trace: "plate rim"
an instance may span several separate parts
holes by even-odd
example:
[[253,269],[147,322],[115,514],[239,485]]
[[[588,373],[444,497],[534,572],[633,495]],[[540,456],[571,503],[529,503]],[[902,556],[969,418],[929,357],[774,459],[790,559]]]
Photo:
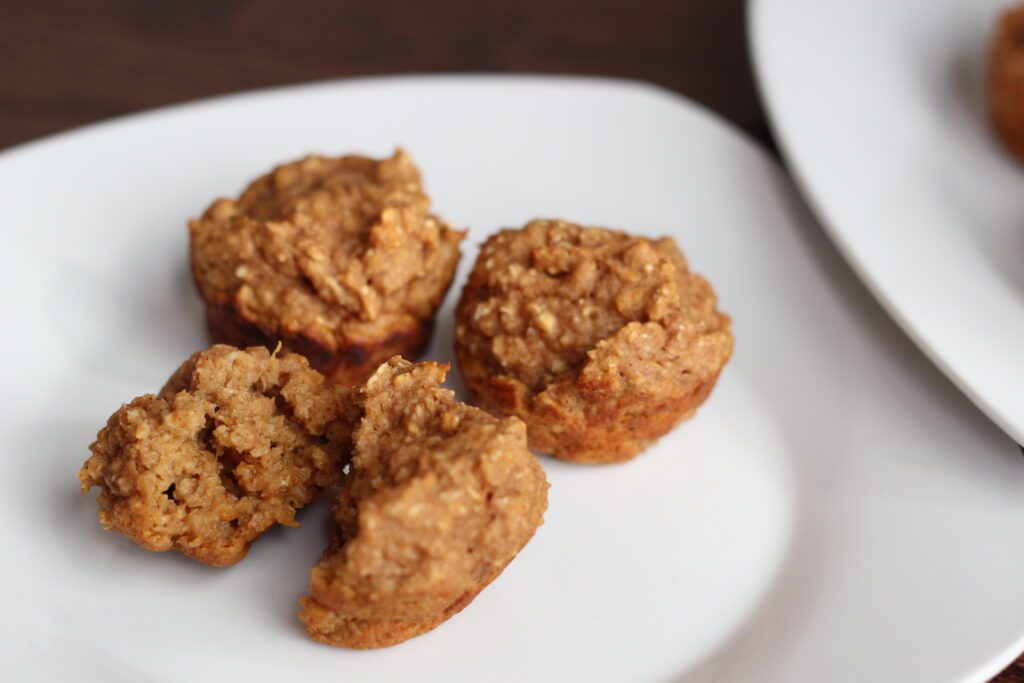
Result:
[[385,87],[427,83],[471,85],[500,81],[522,85],[562,83],[576,85],[615,87],[671,101],[675,104],[708,117],[731,131],[748,148],[754,150],[763,160],[773,162],[785,176],[789,174],[766,146],[738,124],[716,110],[682,93],[655,82],[641,78],[560,72],[501,72],[471,71],[461,72],[427,71],[346,76],[293,82],[232,91],[131,111],[53,132],[0,149],[0,165],[14,158],[54,143],[66,142],[80,135],[97,132],[120,125],[138,122],[167,114],[178,114],[195,109],[262,97],[271,94],[292,95],[349,86]]

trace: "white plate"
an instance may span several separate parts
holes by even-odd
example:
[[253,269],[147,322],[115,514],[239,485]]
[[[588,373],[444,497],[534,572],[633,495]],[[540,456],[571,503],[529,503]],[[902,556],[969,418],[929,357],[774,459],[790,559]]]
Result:
[[[781,170],[757,148],[686,100],[643,85],[597,80],[528,78],[408,78],[333,83],[243,95],[123,119],[22,147],[0,156],[3,393],[0,516],[0,649],[6,680],[259,681],[638,681],[978,681],[1016,654],[1024,634],[1024,464],[1017,449],[934,371],[871,303],[804,213]],[[455,292],[488,232],[538,216],[558,216],[676,236],[696,270],[709,276],[735,320],[736,353],[714,394],[698,415],[631,464],[580,468],[544,459],[552,485],[548,521],[511,567],[466,610],[436,631],[392,649],[370,652],[340,651],[306,640],[293,613],[326,537],[326,499],[301,516],[302,530],[275,530],[257,542],[246,561],[229,571],[207,568],[177,555],[149,553],[98,527],[93,496],[79,497],[75,476],[95,432],[122,401],[158,387],[181,360],[206,343],[201,311],[187,274],[185,220],[271,165],[310,151],[387,153],[399,142],[413,151],[440,212],[471,231]],[[444,307],[430,357],[450,358],[452,295]]]
[[779,144],[803,191],[844,255],[887,310],[922,349],[986,414],[1021,444],[1024,437],[1024,168],[1002,151],[988,127],[984,81],[988,43],[1003,0],[758,0],[750,4],[750,36],[760,85]]

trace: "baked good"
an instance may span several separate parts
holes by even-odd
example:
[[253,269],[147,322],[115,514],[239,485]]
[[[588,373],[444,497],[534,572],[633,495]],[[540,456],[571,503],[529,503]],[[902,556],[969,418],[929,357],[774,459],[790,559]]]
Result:
[[603,463],[630,459],[688,415],[708,396],[733,349],[729,318],[716,310],[716,297],[708,281],[689,271],[685,259],[671,238],[650,240],[609,229],[576,225],[562,220],[534,220],[521,229],[500,231],[485,242],[458,304],[456,314],[455,354],[467,387],[480,405],[499,415],[516,415],[526,422],[531,448],[569,461]]
[[546,508],[548,487],[542,467],[528,450],[524,425],[517,418],[497,419],[483,411],[455,401],[453,393],[440,387],[448,366],[429,362],[415,365],[396,357],[379,368],[362,389],[355,391],[357,410],[363,414],[354,435],[354,456],[336,505],[337,537],[311,573],[310,596],[302,599],[301,617],[312,639],[340,647],[371,648],[391,646],[432,629],[462,609],[498,575],[532,537]]
[[281,341],[285,349],[306,355],[312,365],[336,383],[353,384],[362,381],[382,362],[396,354],[415,355],[427,344],[434,315],[450,283],[459,257],[458,243],[465,236],[430,212],[430,200],[423,191],[419,172],[406,152],[398,150],[388,159],[376,160],[361,156],[324,157],[312,156],[279,167],[253,182],[237,200],[219,199],[200,218],[189,222],[191,265],[194,279],[205,306],[212,340],[237,346],[263,345],[273,349]]
[[300,354],[273,355],[261,346],[244,350],[219,345],[193,355],[173,375],[158,395],[142,395],[116,411],[90,447],[92,454],[78,474],[83,492],[99,486],[99,520],[106,529],[119,531],[139,545],[153,551],[177,550],[199,561],[216,566],[232,565],[243,558],[253,540],[275,523],[296,527],[295,513],[324,489],[339,483],[353,425],[346,421],[347,389],[329,386]]
[[1007,10],[1000,17],[991,43],[988,67],[988,83],[991,119],[995,132],[1005,148],[1019,159],[1024,160],[1024,5]]

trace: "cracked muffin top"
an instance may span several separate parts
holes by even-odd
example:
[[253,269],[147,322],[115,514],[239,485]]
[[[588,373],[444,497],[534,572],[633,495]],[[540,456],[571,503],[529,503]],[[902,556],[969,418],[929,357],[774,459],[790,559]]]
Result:
[[[491,237],[482,248],[458,309],[457,342],[479,363],[478,372],[514,377],[533,392],[540,392],[567,371],[580,368],[590,355],[607,355],[607,341],[630,323],[648,324],[647,333],[678,344],[720,331],[728,334],[729,318],[716,310],[716,297],[707,281],[689,271],[685,260],[672,238],[650,240],[603,228],[584,227],[563,221],[536,220],[519,230],[504,230]],[[689,373],[708,373],[721,365],[723,349],[721,343],[691,350]],[[620,363],[618,368],[629,372],[629,363]],[[629,348],[621,348],[626,361]]]
[[458,244],[464,235],[430,213],[430,200],[423,191],[420,174],[408,154],[399,149],[390,158],[379,160],[353,155],[334,158],[311,156],[279,167],[253,182],[237,200],[219,199],[199,219],[190,221],[191,259],[194,278],[206,305],[231,307],[232,313],[260,329],[273,341],[299,335],[332,352],[352,344],[370,345],[408,328],[412,323],[430,319],[451,279],[458,257]]
[[297,354],[275,356],[262,347],[240,350],[226,346],[216,346],[193,355],[175,372],[158,396],[143,395],[115,412],[90,448],[92,454],[78,474],[83,491],[100,486],[99,517],[104,527],[120,531],[143,547],[158,551],[176,549],[202,562],[222,566],[240,561],[257,535],[276,523],[297,527],[294,514],[324,489],[339,483],[352,429],[347,389],[332,387]]
[[354,437],[354,456],[336,507],[337,533],[335,543],[312,573],[311,597],[304,601],[303,617],[313,638],[346,647],[377,647],[397,642],[432,628],[459,609],[498,574],[532,536],[546,508],[548,487],[543,470],[527,448],[524,424],[516,418],[498,419],[483,411],[456,401],[452,392],[441,387],[447,367],[429,362],[414,365],[398,357],[381,366],[356,396],[363,416]]

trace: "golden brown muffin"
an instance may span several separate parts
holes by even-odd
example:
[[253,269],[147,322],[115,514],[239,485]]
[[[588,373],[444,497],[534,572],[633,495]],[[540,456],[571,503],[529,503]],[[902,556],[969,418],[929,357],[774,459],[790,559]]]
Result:
[[175,372],[158,396],[144,395],[115,411],[90,448],[92,454],[78,474],[83,492],[99,486],[99,520],[106,529],[120,532],[142,547],[156,551],[177,550],[208,565],[227,566],[242,560],[254,539],[275,523],[296,527],[295,513],[321,491],[340,482],[354,424],[344,418],[349,415],[347,389],[329,386],[301,355],[272,355],[262,346],[245,350],[219,345],[193,355]]
[[467,386],[480,405],[499,415],[519,415],[527,425],[531,448],[570,461],[602,464],[631,458],[690,414],[708,396],[731,353],[733,341],[728,317],[716,310],[716,296],[707,281],[688,270],[684,257],[670,238],[650,240],[607,229],[581,226],[558,220],[535,220],[519,230],[503,230],[485,241],[458,305],[456,315],[455,354]]
[[408,155],[399,149],[391,158],[380,161],[360,156],[327,157],[313,156],[281,166],[252,183],[238,200],[219,199],[197,220],[189,221],[191,265],[196,285],[206,305],[210,333],[214,341],[240,346],[263,345],[273,349],[280,340],[285,348],[305,355],[313,366],[335,382],[349,385],[363,381],[380,363],[396,354],[416,355],[427,344],[434,315],[451,281],[459,256],[458,244],[464,235],[430,213],[430,200],[422,189],[420,173]]
[[994,128],[1004,147],[1019,159],[1024,160],[1024,7],[1019,7],[1006,11],[1000,18],[991,44],[988,69],[991,118]]
[[393,645],[430,630],[462,609],[503,570],[533,535],[546,508],[548,485],[542,468],[528,450],[524,425],[516,418],[499,420],[480,410],[455,401],[453,393],[440,387],[448,367],[429,362],[415,365],[396,357],[380,368],[361,390],[354,392],[363,416],[354,436],[354,457],[336,506],[337,538],[311,573],[310,597],[302,599],[301,617],[312,639],[339,647],[374,648]]

